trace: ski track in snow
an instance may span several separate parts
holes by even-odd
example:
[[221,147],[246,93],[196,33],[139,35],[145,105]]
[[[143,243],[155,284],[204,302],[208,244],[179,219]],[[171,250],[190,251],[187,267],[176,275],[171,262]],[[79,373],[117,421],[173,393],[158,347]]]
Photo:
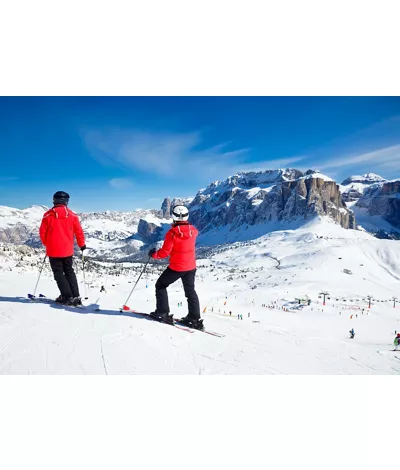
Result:
[[[37,272],[29,269],[21,272],[0,271],[0,374],[276,374],[400,374],[400,352],[392,352],[395,329],[400,332],[400,305],[395,310],[390,302],[380,303],[373,301],[372,309],[361,314],[361,308],[366,309],[365,295],[371,295],[376,299],[387,300],[398,293],[400,269],[398,242],[375,239],[364,233],[343,230],[332,224],[318,224],[306,229],[273,233],[252,242],[228,248],[221,247],[210,259],[200,259],[196,284],[200,299],[206,328],[224,334],[222,339],[199,332],[190,333],[132,314],[119,312],[119,307],[131,289],[133,279],[110,277],[109,284],[116,287],[100,297],[100,311],[96,312],[100,281],[87,274],[95,288],[89,290],[88,309],[82,310],[26,301],[26,295],[35,285]],[[138,311],[149,312],[154,308],[154,284],[157,276],[151,276],[140,281],[130,301],[131,307]],[[171,312],[178,318],[186,314],[186,304],[181,284],[177,283],[169,288]],[[44,273],[38,291],[50,297],[56,296],[57,288],[50,274]],[[311,305],[299,308],[293,300],[306,294],[312,299]],[[322,306],[318,293],[327,289],[331,298],[326,306]],[[348,332],[353,326],[357,335],[349,340]],[[276,301],[273,308],[261,307]],[[238,313],[243,314],[243,321],[237,318]],[[351,275],[344,273],[345,268],[351,271]],[[184,307],[176,307],[182,300]]]

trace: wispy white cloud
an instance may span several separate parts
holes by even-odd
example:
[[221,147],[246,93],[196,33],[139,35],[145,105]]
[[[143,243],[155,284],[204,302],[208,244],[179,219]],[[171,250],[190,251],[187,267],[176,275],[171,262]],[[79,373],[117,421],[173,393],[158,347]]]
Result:
[[127,190],[133,188],[133,183],[131,179],[127,178],[114,178],[109,181],[109,185],[113,188],[119,190]]
[[231,149],[232,145],[229,141],[212,146],[205,146],[203,133],[199,131],[184,133],[160,132],[132,130],[114,130],[103,131],[90,131],[83,134],[84,141],[93,158],[103,165],[108,166],[117,166],[131,171],[137,170],[156,174],[166,177],[178,176],[184,178],[222,178],[241,171],[254,171],[284,167],[303,160],[303,156],[290,157],[267,161],[249,162],[250,148]]
[[247,154],[249,149],[244,148],[232,150],[228,149],[229,143],[222,143],[205,149],[202,132],[179,133],[130,130],[109,130],[107,131],[90,131],[83,134],[84,141],[92,156],[101,164],[107,166],[117,166],[129,170],[137,170],[157,174],[165,177],[174,176],[188,176],[190,171],[192,176],[206,174],[218,169],[232,167],[238,164]]
[[319,169],[325,170],[326,169],[330,169],[341,168],[345,166],[352,166],[370,163],[377,167],[385,168],[395,170],[400,170],[400,144],[391,146],[364,153],[338,157],[329,159],[318,165]]

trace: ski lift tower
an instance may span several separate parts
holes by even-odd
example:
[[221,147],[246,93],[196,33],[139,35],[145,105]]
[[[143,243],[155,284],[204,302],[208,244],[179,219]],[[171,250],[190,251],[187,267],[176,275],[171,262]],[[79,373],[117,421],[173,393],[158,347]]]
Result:
[[396,308],[396,302],[398,302],[398,301],[397,297],[393,297],[392,299],[394,303],[393,304],[393,308]]
[[323,297],[323,304],[325,307],[326,303],[326,297],[330,298],[329,295],[330,295],[329,293],[325,291],[322,291],[319,293],[320,299],[322,295]]

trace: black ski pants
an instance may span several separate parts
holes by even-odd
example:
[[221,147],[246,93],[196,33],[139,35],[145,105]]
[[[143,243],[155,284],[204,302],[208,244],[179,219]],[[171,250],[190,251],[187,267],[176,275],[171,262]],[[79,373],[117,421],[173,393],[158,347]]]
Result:
[[174,271],[168,267],[160,276],[156,283],[156,313],[170,313],[167,290],[167,287],[181,278],[188,305],[188,317],[194,319],[200,319],[200,309],[199,300],[195,288],[195,281],[196,269],[189,271]]
[[73,257],[71,256],[69,257],[61,258],[49,257],[50,265],[54,275],[54,278],[56,281],[61,294],[64,298],[79,297],[79,289],[77,279],[75,273],[73,269]]

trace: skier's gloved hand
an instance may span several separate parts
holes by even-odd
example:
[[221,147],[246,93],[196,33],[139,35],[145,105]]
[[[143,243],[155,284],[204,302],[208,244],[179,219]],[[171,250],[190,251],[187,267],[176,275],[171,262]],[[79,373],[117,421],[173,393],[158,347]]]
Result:
[[80,248],[83,253],[84,249],[85,251],[87,247],[86,246],[86,245],[84,245],[81,247]]
[[155,254],[157,250],[154,248],[150,250],[149,249],[148,256],[151,257]]

